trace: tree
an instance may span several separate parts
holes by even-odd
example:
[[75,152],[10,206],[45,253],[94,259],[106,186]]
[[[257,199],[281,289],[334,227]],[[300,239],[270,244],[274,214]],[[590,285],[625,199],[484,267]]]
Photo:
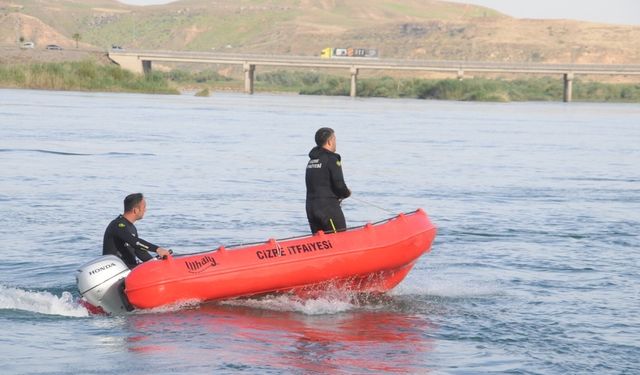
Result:
[[78,48],[78,43],[81,38],[81,35],[78,33],[74,33],[72,36],[73,40],[74,39],[76,43],[76,48]]

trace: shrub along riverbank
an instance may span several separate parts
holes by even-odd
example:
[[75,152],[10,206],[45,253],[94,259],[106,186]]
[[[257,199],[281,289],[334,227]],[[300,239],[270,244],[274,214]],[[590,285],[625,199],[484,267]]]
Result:
[[[509,80],[476,78],[461,80],[453,79],[437,80],[415,79],[397,79],[390,77],[358,79],[357,94],[362,97],[380,97],[434,99],[444,100],[505,102],[512,101],[561,101],[563,96],[563,81],[559,78],[542,77],[527,79]],[[294,87],[300,94],[321,95],[349,95],[350,87],[349,78],[328,75],[311,72],[307,73],[278,71],[256,75],[257,87]],[[618,102],[640,102],[640,84],[607,84],[595,82],[587,82],[576,79],[573,85],[573,99],[577,101]]]
[[31,89],[118,92],[156,93],[165,94],[179,94],[178,90],[170,86],[163,74],[154,72],[145,76],[135,74],[114,65],[102,65],[90,60],[78,62],[50,63],[38,63],[27,65],[0,65],[0,86],[7,88],[26,88]]
[[[230,78],[212,70],[193,72],[178,70],[167,72],[155,71],[145,76],[134,74],[113,65],[104,65],[89,60],[80,62],[49,63],[25,65],[0,65],[0,87],[41,89],[176,94],[187,88],[197,90],[202,93],[206,90],[242,90],[243,84],[240,78]],[[513,80],[474,78],[460,81],[455,79],[435,80],[383,77],[359,79],[357,89],[358,97],[412,98],[469,101],[562,101],[563,87],[562,79],[545,77]],[[277,70],[256,75],[255,87],[257,91],[288,92],[310,95],[349,95],[350,82],[348,77],[312,72]],[[609,102],[640,102],[640,84],[610,84],[583,81],[576,79],[573,86],[573,100],[578,101]]]

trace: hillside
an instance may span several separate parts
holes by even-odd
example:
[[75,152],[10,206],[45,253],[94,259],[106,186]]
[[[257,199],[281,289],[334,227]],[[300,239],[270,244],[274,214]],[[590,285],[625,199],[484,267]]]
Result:
[[509,61],[516,62],[583,63],[640,64],[640,27],[612,25],[564,20],[537,20],[515,19],[487,8],[442,1],[406,0],[401,3],[389,0],[219,0],[184,0],[165,5],[145,7],[129,6],[110,0],[38,0],[10,1],[0,0],[0,46],[15,46],[19,39],[34,41],[39,48],[51,43],[75,49],[74,33],[81,34],[80,47],[104,50],[114,43],[128,48],[270,54],[315,55],[325,46],[377,48],[383,58]]

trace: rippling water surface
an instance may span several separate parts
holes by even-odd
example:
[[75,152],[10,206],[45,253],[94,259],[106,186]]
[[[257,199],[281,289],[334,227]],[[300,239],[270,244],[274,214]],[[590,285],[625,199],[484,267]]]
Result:
[[[216,94],[209,98],[165,96],[0,90],[0,314],[3,373],[57,374],[182,373],[438,373],[471,374],[493,372],[544,374],[587,373],[635,374],[640,372],[640,126],[640,105],[536,103],[498,104],[258,95]],[[404,282],[384,298],[357,298],[341,292],[306,301],[281,297],[173,306],[117,317],[91,316],[78,304],[73,275],[78,265],[100,254],[103,229],[121,210],[122,197],[131,192],[144,191],[148,201],[148,215],[136,225],[142,237],[185,254],[232,244],[305,234],[308,230],[304,210],[304,168],[316,128],[327,125],[336,129],[346,180],[355,195],[342,203],[349,225],[359,225],[423,207],[440,230],[431,252],[422,257]]]

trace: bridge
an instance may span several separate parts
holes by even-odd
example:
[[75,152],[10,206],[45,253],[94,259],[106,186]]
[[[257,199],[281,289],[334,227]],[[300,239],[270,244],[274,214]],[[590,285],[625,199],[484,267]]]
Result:
[[463,79],[465,72],[558,75],[563,78],[564,86],[563,100],[569,103],[572,99],[572,83],[575,75],[640,75],[640,65],[557,64],[457,61],[378,59],[355,57],[341,57],[329,58],[294,56],[281,56],[174,51],[109,50],[108,57],[125,69],[141,74],[151,72],[153,62],[165,62],[242,65],[244,73],[244,91],[249,94],[254,94],[255,66],[314,68],[328,68],[349,69],[351,76],[350,96],[356,97],[357,77],[359,72],[364,69],[402,71],[449,72],[456,75],[458,79]]

